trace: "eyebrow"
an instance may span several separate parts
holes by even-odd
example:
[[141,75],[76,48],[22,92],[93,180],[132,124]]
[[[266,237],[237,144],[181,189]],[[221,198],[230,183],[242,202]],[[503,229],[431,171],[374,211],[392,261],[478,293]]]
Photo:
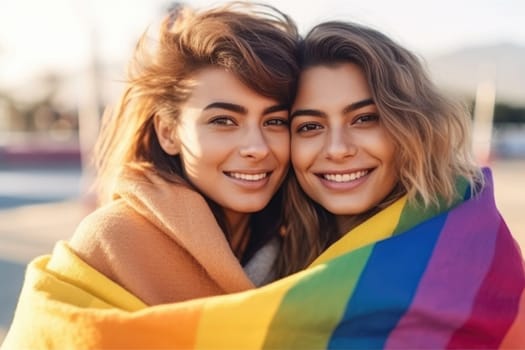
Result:
[[[290,118],[291,119],[298,116],[307,116],[322,117],[326,117],[325,113],[319,110],[313,109],[299,109],[292,112]],[[348,105],[343,109],[343,113],[347,113],[364,107],[375,103],[372,98],[366,98],[368,99],[361,100]]]
[[[225,102],[213,102],[205,107],[203,110],[207,110],[215,108],[223,109],[242,114],[247,114],[248,110],[243,106],[236,104]],[[264,115],[284,110],[288,110],[288,106],[282,104],[278,104],[280,105],[276,105],[268,107],[263,110],[263,115]]]
[[368,98],[360,101],[358,101],[347,106],[343,109],[343,113],[347,113],[364,107],[369,105],[374,104],[374,102],[372,98]]

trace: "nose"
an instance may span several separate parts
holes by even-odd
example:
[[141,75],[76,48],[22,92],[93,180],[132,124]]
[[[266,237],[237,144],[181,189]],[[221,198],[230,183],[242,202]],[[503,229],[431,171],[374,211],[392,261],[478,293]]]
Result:
[[250,128],[243,137],[242,143],[240,147],[240,154],[242,157],[246,157],[258,160],[263,159],[269,155],[270,149],[265,136],[263,132],[259,126],[255,126]]
[[326,157],[331,160],[338,161],[343,160],[351,156],[356,156],[358,148],[350,138],[348,134],[347,136],[341,129],[332,129],[329,134],[326,145]]

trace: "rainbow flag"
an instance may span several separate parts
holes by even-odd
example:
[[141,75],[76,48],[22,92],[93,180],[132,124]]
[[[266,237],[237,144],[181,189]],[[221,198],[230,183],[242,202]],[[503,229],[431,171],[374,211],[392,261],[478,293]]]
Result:
[[52,255],[39,257],[29,265],[14,320],[3,345],[3,349],[48,348],[58,349],[83,348],[268,349],[463,348],[525,348],[525,276],[522,255],[494,203],[491,173],[485,169],[487,185],[478,198],[465,198],[451,208],[434,212],[422,212],[408,205],[404,197],[350,232],[328,249],[307,269],[261,288],[241,293],[150,307],[79,260],[64,242],[59,243]]

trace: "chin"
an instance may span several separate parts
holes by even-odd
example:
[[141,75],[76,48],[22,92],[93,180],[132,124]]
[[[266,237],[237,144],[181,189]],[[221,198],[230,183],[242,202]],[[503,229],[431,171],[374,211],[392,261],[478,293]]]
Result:
[[265,208],[265,207],[267,203],[263,205],[262,204],[256,205],[255,206],[252,202],[246,205],[239,205],[239,203],[234,204],[236,205],[231,206],[230,209],[239,213],[243,213],[247,214],[254,213],[260,211]]
[[345,215],[343,216],[352,215],[358,215],[363,213],[369,209],[365,209],[353,207],[347,207],[340,205],[339,206],[335,205],[335,207],[333,204],[329,206],[322,206],[333,215]]

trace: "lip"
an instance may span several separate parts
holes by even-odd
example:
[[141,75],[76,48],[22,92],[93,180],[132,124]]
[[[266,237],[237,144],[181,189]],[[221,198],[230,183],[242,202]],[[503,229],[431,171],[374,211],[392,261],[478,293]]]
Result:
[[[249,190],[258,190],[266,186],[269,181],[273,171],[263,170],[254,170],[250,170],[234,171],[224,171],[223,174],[231,181],[235,184]],[[258,178],[257,179],[258,175],[266,174],[263,178]],[[239,177],[245,174],[246,178]]]
[[[368,180],[371,173],[375,170],[372,168],[361,168],[363,169],[343,170],[334,170],[319,172],[314,173],[324,187],[333,190],[341,191],[342,190],[352,190],[358,187]],[[337,181],[334,179],[329,179],[334,177],[337,176]]]

